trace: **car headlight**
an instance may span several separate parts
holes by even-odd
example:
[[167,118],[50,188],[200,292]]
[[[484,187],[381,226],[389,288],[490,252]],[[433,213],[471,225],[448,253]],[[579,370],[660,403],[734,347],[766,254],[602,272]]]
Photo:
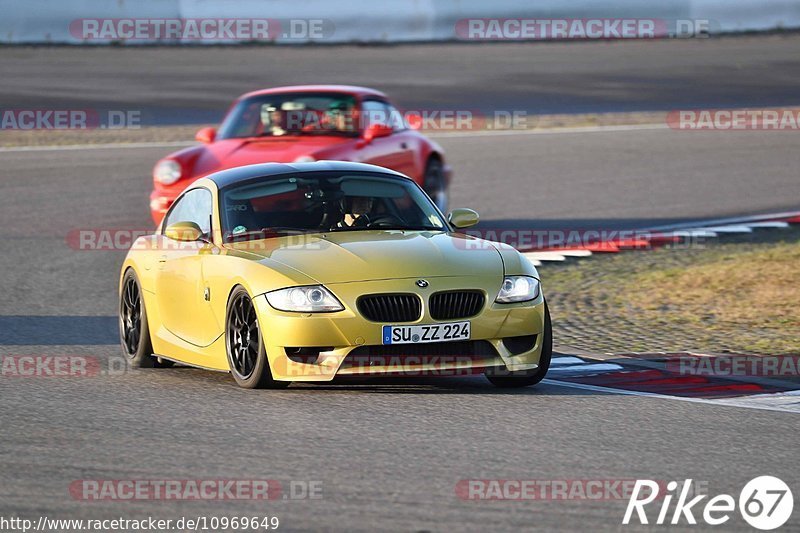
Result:
[[266,297],[270,305],[277,310],[293,312],[332,312],[344,310],[343,306],[333,294],[321,285],[313,286],[295,287],[277,290],[266,294]]
[[503,283],[495,301],[498,303],[513,303],[530,301],[535,299],[539,296],[540,290],[540,284],[538,280],[532,277],[524,276],[505,276]]
[[162,160],[155,167],[153,173],[155,179],[162,184],[166,185],[170,185],[176,182],[181,178],[182,170],[180,164],[173,160]]
[[293,162],[298,163],[315,162],[316,160],[313,156],[307,155],[297,157]]

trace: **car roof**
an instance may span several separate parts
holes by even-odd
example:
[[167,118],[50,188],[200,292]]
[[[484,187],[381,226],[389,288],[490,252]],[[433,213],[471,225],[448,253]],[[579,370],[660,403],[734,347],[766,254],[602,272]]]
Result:
[[281,93],[300,92],[318,92],[345,93],[363,97],[373,96],[385,99],[387,98],[385,94],[374,89],[359,86],[343,85],[298,85],[296,86],[285,86],[259,90],[246,93],[239,97],[242,99],[260,95]]
[[318,161],[302,163],[267,163],[248,165],[225,170],[206,176],[207,179],[215,183],[217,188],[221,189],[238,182],[260,177],[264,177],[291,173],[322,172],[327,171],[350,172],[366,172],[379,173],[387,177],[391,177],[409,180],[412,179],[398,172],[374,165],[339,161]]

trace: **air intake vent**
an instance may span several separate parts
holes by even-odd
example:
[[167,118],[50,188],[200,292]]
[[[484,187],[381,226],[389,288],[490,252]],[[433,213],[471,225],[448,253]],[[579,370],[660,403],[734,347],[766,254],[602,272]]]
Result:
[[432,343],[368,346],[361,346],[351,351],[340,368],[365,367],[376,365],[398,364],[437,364],[470,361],[478,361],[497,357],[497,352],[490,342],[484,340],[464,341]]
[[448,320],[466,318],[477,315],[483,307],[486,299],[481,291],[448,291],[446,292],[439,292],[432,295],[429,302],[430,310],[430,315],[437,320]]
[[420,300],[416,295],[410,294],[378,294],[374,295],[363,296],[357,300],[358,309],[362,315],[370,321],[391,323],[402,322],[412,322],[418,320],[421,314],[421,304]]

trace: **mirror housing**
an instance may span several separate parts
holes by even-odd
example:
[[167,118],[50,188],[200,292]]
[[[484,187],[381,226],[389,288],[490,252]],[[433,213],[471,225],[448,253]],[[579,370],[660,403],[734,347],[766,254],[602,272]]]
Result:
[[416,111],[407,111],[405,114],[405,121],[408,127],[413,130],[421,131],[424,121],[422,114]]
[[169,225],[164,231],[165,236],[171,239],[184,242],[194,242],[200,240],[203,233],[200,227],[195,222],[185,221],[181,221]]
[[386,137],[392,135],[393,131],[392,127],[388,125],[379,123],[373,123],[364,131],[363,135],[363,139],[367,144],[371,142],[377,138]]
[[479,222],[480,218],[479,214],[474,210],[466,208],[458,208],[452,210],[447,216],[449,223],[456,228],[459,229],[467,228],[475,225]]
[[206,144],[210,144],[215,140],[216,136],[216,129],[213,127],[205,127],[199,130],[198,130],[195,136],[195,140]]

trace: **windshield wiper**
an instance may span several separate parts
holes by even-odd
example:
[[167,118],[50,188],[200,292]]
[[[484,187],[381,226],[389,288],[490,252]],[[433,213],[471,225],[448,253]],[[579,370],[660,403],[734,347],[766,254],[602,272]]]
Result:
[[390,230],[413,231],[445,231],[445,229],[441,228],[418,226],[383,226],[371,227],[364,226],[360,227],[349,227],[333,228],[328,232],[355,231],[373,231]]
[[302,233],[306,233],[317,230],[312,230],[305,228],[289,227],[275,226],[270,227],[266,227],[259,230],[263,233],[284,233],[293,232]]
[[228,238],[229,241],[244,240],[258,236],[263,236],[264,234],[275,233],[290,233],[294,232],[299,233],[305,233],[317,231],[318,230],[312,230],[293,227],[269,227],[255,230],[250,230],[238,233],[231,233]]
[[382,227],[371,228],[369,229],[386,230],[392,230],[415,231],[444,231],[443,228],[430,227],[424,226],[380,226]]

